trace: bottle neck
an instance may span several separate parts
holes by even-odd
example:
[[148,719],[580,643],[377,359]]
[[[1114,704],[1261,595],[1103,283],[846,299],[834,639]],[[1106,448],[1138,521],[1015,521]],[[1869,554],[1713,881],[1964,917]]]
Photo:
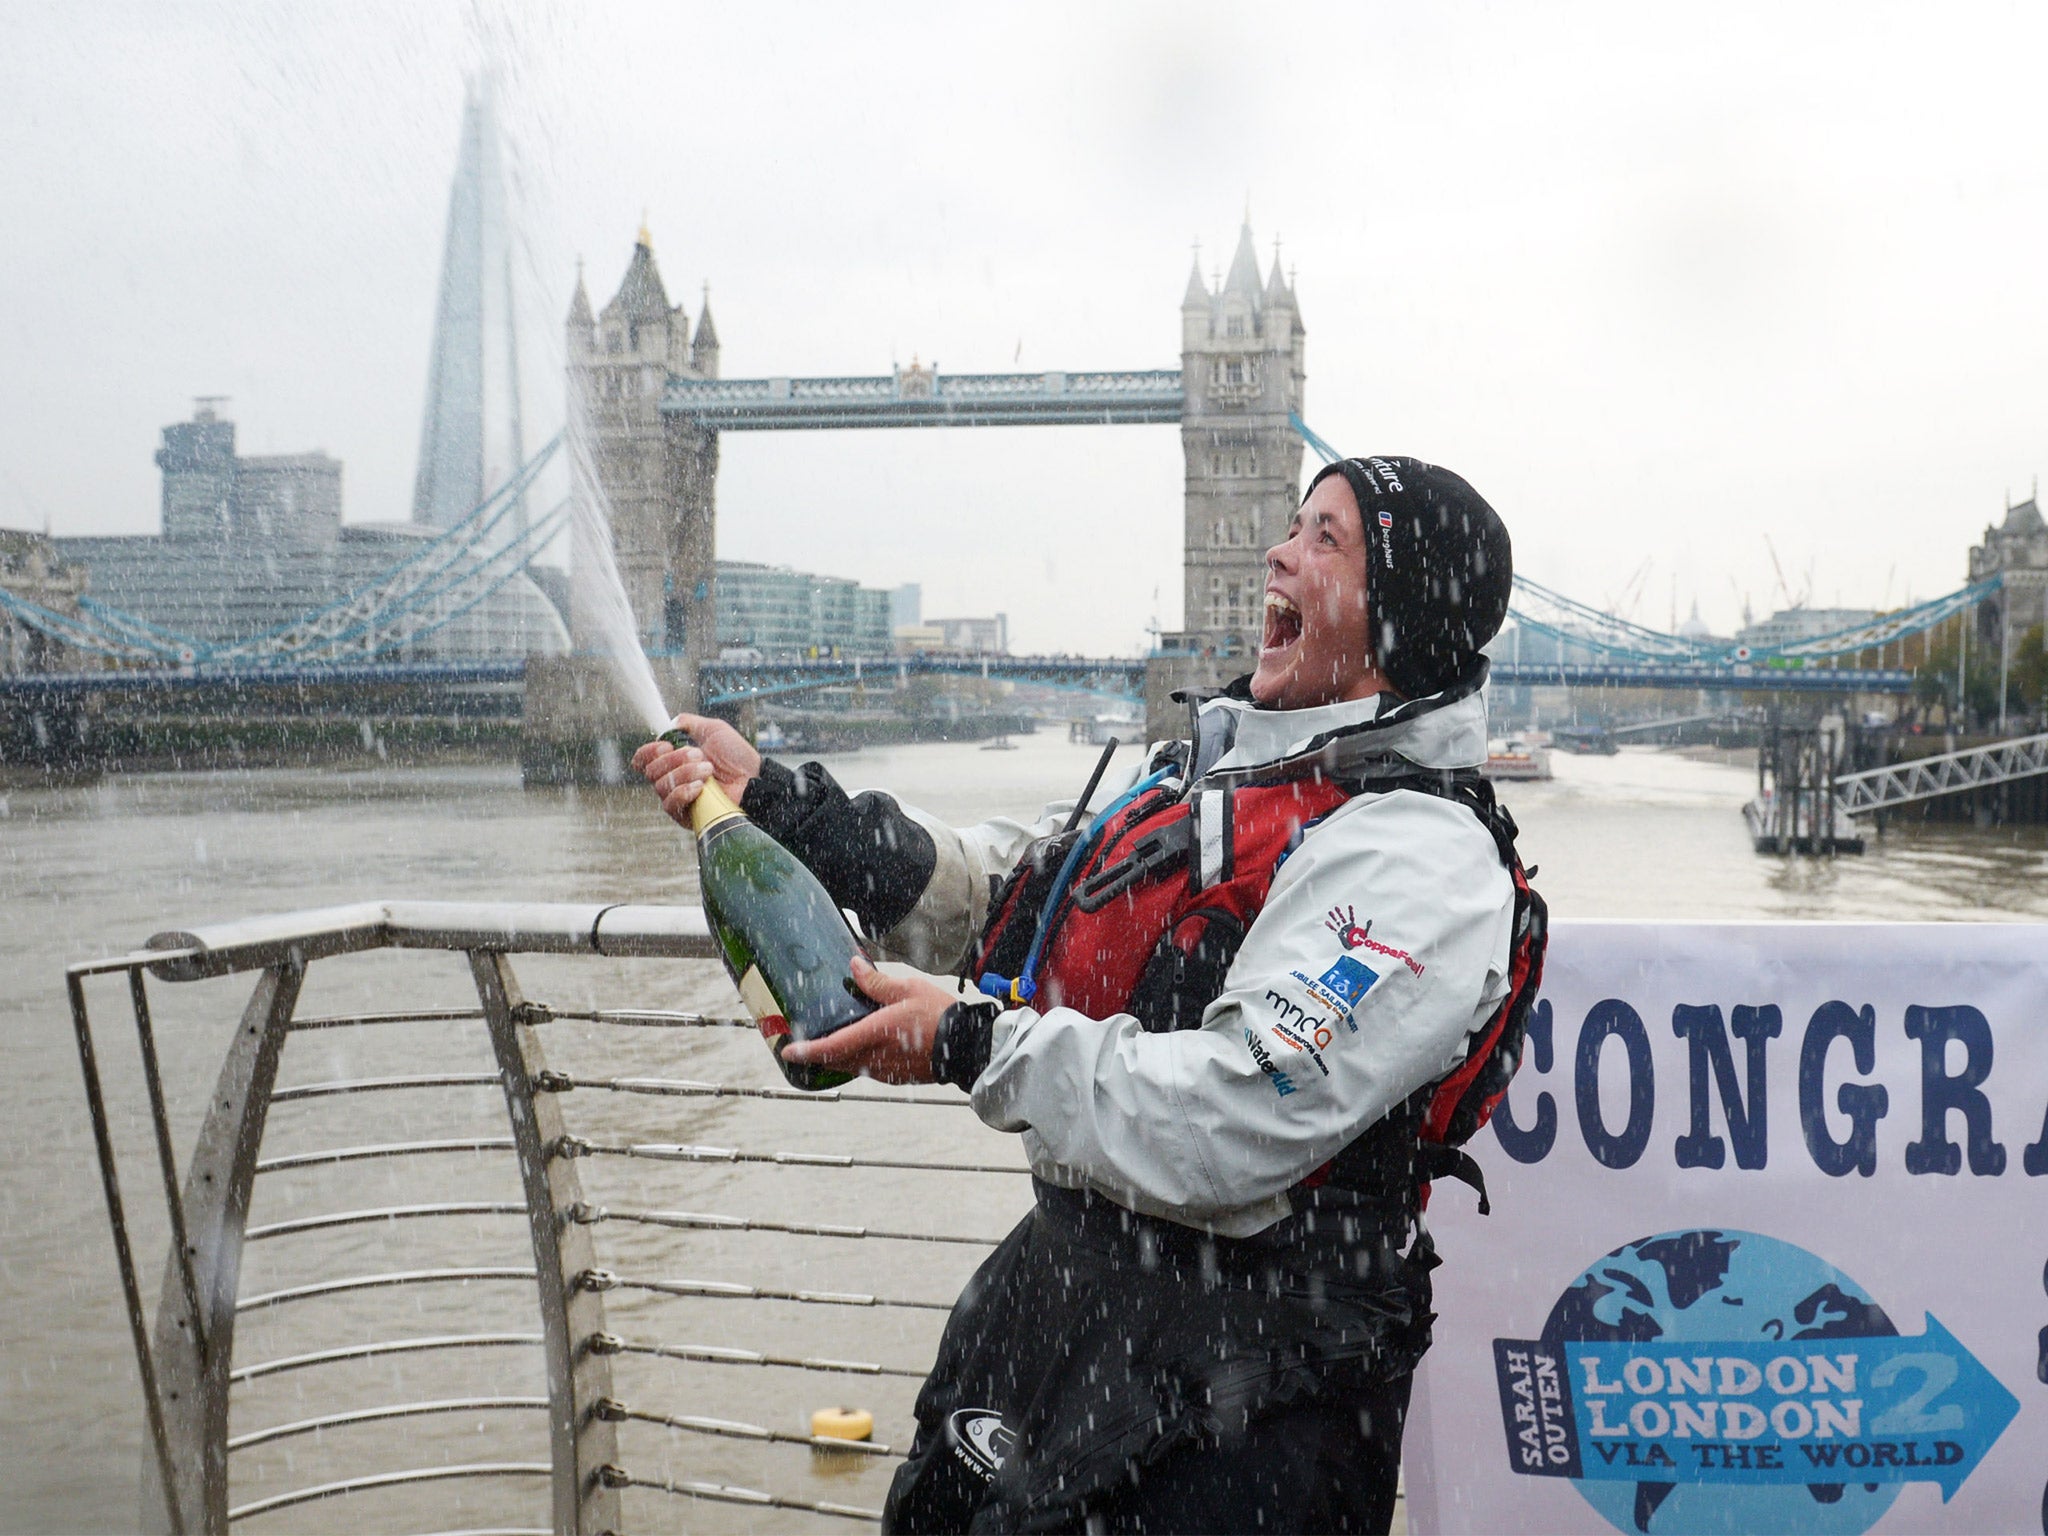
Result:
[[745,814],[715,780],[707,780],[690,807],[692,828],[700,836],[719,823]]

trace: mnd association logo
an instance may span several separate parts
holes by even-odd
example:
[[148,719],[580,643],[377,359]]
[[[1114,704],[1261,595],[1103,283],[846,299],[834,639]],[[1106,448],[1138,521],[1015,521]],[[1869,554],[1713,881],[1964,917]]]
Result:
[[1919,1335],[1907,1337],[1859,1284],[1799,1246],[1735,1229],[1662,1233],[1626,1245],[1592,1263],[1558,1298],[1537,1340],[1495,1339],[1494,1349],[1508,1456],[1515,1473],[1567,1478],[1616,1530],[1647,1535],[1707,1530],[1862,1533],[1886,1512],[1905,1481],[1935,1481],[1946,1502],[1969,1477],[2017,1413],[2018,1400],[1930,1314]]

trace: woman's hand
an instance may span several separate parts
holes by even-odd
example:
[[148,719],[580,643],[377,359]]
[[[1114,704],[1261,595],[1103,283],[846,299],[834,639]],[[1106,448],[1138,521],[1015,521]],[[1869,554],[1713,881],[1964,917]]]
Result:
[[688,732],[696,745],[678,748],[658,739],[644,744],[635,752],[631,765],[652,783],[666,813],[680,825],[689,826],[689,808],[705,782],[713,777],[736,804],[740,801],[749,782],[761,772],[761,754],[736,730],[725,721],[689,714],[678,714],[672,724]]
[[921,976],[886,975],[861,956],[853,957],[852,978],[868,996],[883,1005],[873,1013],[818,1040],[787,1042],[781,1052],[783,1060],[855,1073],[889,1084],[933,1083],[932,1054],[940,1020],[959,997]]

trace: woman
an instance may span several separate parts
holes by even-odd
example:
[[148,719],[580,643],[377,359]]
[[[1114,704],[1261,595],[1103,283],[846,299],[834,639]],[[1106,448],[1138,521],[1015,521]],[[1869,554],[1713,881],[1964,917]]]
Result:
[[1385,1530],[1391,1516],[1410,1376],[1429,1340],[1431,1247],[1419,1220],[1422,1181],[1450,1166],[1432,1086],[1488,1068],[1504,1087],[1541,937],[1541,903],[1519,898],[1511,826],[1476,776],[1485,754],[1484,645],[1504,618],[1512,569],[1508,536],[1492,509],[1456,474],[1406,458],[1365,458],[1326,467],[1268,558],[1265,633],[1255,672],[1218,697],[1194,701],[1188,740],[1157,745],[1129,779],[1024,825],[1006,819],[956,831],[873,791],[850,800],[815,762],[795,771],[762,759],[727,725],[684,715],[697,748],[648,743],[634,758],[678,821],[710,776],[812,868],[885,958],[982,980],[981,1000],[925,978],[855,968],[877,1011],[825,1039],[787,1046],[787,1058],[900,1082],[956,1083],[989,1126],[1023,1135],[1038,1202],[962,1293],[918,1405],[919,1433],[886,1510],[891,1530]]

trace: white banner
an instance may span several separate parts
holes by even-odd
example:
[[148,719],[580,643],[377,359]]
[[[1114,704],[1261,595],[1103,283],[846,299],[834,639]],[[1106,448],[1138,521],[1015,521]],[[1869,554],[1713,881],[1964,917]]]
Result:
[[1440,1182],[1430,1216],[1439,1247],[1436,1341],[1420,1373],[1405,1448],[1410,1521],[1415,1533],[2048,1531],[2048,926],[1901,925],[1558,924],[1523,1066],[1493,1124],[1472,1143],[1489,1179],[1494,1214],[1481,1218],[1464,1186]]

